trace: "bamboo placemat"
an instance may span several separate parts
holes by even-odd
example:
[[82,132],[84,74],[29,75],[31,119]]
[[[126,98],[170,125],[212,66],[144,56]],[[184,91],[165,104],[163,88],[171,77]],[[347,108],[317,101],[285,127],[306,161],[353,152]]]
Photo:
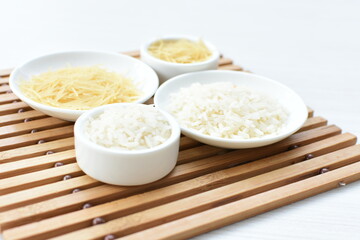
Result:
[[[257,149],[227,150],[202,144],[187,137],[182,137],[178,164],[173,172],[166,177],[154,183],[137,187],[119,187],[101,183],[85,175],[79,168],[75,161],[72,123],[50,117],[34,110],[21,101],[11,92],[7,82],[11,70],[1,70],[0,77],[0,226],[6,240],[27,239],[113,239],[117,238],[130,239],[182,239],[194,236],[288,204],[349,183],[360,179],[360,146],[356,145],[356,137],[349,133],[341,133],[341,129],[334,125],[327,125],[327,120],[318,116],[313,117],[313,111],[309,109],[309,117],[303,127],[290,137],[278,143]],[[221,57],[219,69],[244,71],[241,67],[234,65],[230,59]],[[140,57],[138,51],[126,53],[134,57]]]

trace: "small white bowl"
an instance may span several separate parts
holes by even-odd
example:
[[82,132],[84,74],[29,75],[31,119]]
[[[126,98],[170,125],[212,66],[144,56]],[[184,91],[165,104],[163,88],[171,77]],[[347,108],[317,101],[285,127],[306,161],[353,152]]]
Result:
[[159,109],[156,110],[163,114],[170,124],[172,129],[171,136],[163,143],[151,149],[137,150],[125,150],[111,149],[97,144],[88,139],[84,132],[85,123],[91,118],[95,117],[102,113],[105,109],[114,108],[120,108],[129,105],[142,108],[146,111],[148,106],[141,104],[127,103],[118,103],[98,107],[88,111],[79,117],[74,126],[76,158],[81,169],[90,176],[100,181],[111,184],[129,186],[145,184],[155,181],[162,178],[171,172],[175,166],[177,161],[179,149],[180,135],[180,128],[176,120],[169,114]]
[[178,92],[181,88],[185,88],[196,82],[203,84],[218,82],[230,82],[240,86],[244,86],[266,94],[277,100],[288,112],[289,116],[286,124],[279,134],[274,136],[265,136],[261,138],[247,139],[242,140],[221,138],[202,134],[195,130],[180,125],[183,134],[204,143],[218,147],[239,149],[244,148],[253,148],[268,145],[284,139],[294,133],[303,125],[307,118],[307,108],[303,101],[294,91],[282,84],[267,78],[253,74],[248,73],[222,70],[215,70],[213,71],[205,71],[185,74],[172,78],[162,85],[160,86],[155,95],[154,100],[155,106],[165,111],[169,112],[170,94]]
[[198,37],[186,36],[164,36],[166,37],[157,38],[147,42],[141,46],[140,52],[141,54],[141,60],[146,63],[154,69],[157,73],[159,77],[161,83],[175,76],[185,73],[207,70],[213,70],[217,69],[220,55],[219,52],[214,45],[207,41],[203,40],[205,44],[212,53],[211,57],[205,61],[194,63],[185,64],[181,63],[174,63],[165,61],[155,57],[151,55],[148,51],[149,46],[153,43],[160,40],[168,40],[187,39],[193,41],[197,41],[202,39]]
[[9,82],[11,90],[23,101],[35,109],[51,116],[70,121],[74,121],[87,110],[75,110],[58,108],[39,103],[30,99],[23,94],[19,87],[19,82],[23,80],[30,80],[33,75],[35,75],[52,70],[55,70],[69,66],[75,67],[80,66],[89,66],[98,65],[115,72],[119,73],[132,80],[143,94],[135,103],[143,103],[152,97],[159,85],[159,80],[154,70],[142,62],[134,58],[121,54],[109,52],[91,51],[71,51],[69,52],[62,52],[41,56],[26,62],[14,70],[10,76]]

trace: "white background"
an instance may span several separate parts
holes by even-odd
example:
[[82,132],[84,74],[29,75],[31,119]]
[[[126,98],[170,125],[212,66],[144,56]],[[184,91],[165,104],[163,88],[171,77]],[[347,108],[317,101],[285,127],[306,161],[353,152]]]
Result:
[[[283,0],[269,1],[264,0],[246,1],[225,0],[221,1],[190,0],[168,1],[164,0],[148,1],[133,0],[113,1],[76,1],[72,0],[50,1],[10,1],[0,0],[0,69],[15,66],[38,55],[56,51],[80,49],[123,51],[138,49],[141,43],[151,38],[169,34],[187,34],[200,36],[214,43],[224,55],[233,59],[236,63],[259,74],[272,78],[289,86],[302,96],[306,103],[315,110],[315,114],[327,118],[331,124],[336,124],[346,132],[350,132],[360,136],[360,1],[352,0],[345,1],[337,0],[325,1],[315,0],[287,1]],[[196,239],[324,239],[360,239],[360,181],[339,189],[334,190],[282,208],[197,237]]]

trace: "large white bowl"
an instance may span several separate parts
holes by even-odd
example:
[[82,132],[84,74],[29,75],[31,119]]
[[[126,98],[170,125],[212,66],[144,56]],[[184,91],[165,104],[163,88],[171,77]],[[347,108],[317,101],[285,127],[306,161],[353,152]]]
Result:
[[35,109],[51,116],[70,121],[74,121],[87,110],[78,110],[64,109],[50,106],[39,103],[30,99],[23,94],[19,87],[19,82],[23,80],[30,80],[32,76],[51,70],[55,70],[69,66],[77,67],[78,66],[89,66],[98,65],[110,70],[121,74],[132,80],[139,88],[143,94],[135,103],[143,103],[153,96],[159,84],[158,78],[154,70],[142,62],[134,58],[121,54],[109,52],[91,51],[72,51],[70,52],[61,52],[42,56],[28,61],[15,69],[10,76],[9,82],[11,90],[23,101]]
[[141,60],[146,63],[154,69],[157,73],[159,77],[161,83],[162,83],[171,78],[178,75],[191,72],[207,70],[213,70],[217,69],[219,60],[220,54],[214,45],[204,39],[203,41],[205,44],[212,53],[209,59],[201,62],[182,64],[184,63],[174,63],[165,61],[155,57],[151,55],[148,51],[149,46],[153,43],[159,40],[168,40],[187,39],[193,41],[197,41],[202,38],[190,36],[179,35],[177,36],[166,36],[154,39],[151,40],[142,45],[140,50],[141,54]]
[[134,185],[146,184],[162,178],[172,171],[176,164],[179,150],[180,132],[180,128],[176,120],[169,114],[159,109],[160,113],[163,114],[170,124],[172,129],[171,136],[163,143],[151,149],[137,150],[120,150],[107,148],[97,144],[88,139],[84,132],[85,123],[91,118],[95,117],[100,114],[106,109],[120,108],[127,105],[138,107],[145,111],[150,107],[142,104],[127,103],[121,104],[111,104],[98,107],[88,111],[79,117],[74,126],[76,158],[81,169],[90,176],[100,181],[111,184],[131,186]]
[[195,130],[180,125],[183,134],[204,143],[215,146],[226,148],[234,148],[238,149],[243,148],[253,148],[268,145],[284,139],[294,133],[303,125],[307,118],[307,108],[303,101],[294,91],[282,84],[267,78],[253,74],[248,73],[222,70],[216,70],[212,71],[205,71],[185,74],[172,78],[162,85],[160,86],[155,95],[154,100],[155,106],[169,112],[170,94],[178,92],[182,88],[187,87],[196,82],[204,84],[218,82],[230,82],[238,85],[247,87],[264,93],[278,100],[281,105],[288,111],[289,117],[286,125],[277,136],[266,136],[259,138],[239,140],[214,137],[208,135],[202,134]]

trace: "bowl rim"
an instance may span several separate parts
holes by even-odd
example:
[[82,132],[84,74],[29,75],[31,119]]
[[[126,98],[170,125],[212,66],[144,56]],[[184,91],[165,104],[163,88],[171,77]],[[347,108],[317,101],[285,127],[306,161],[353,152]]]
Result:
[[[218,61],[220,57],[220,54],[217,48],[210,42],[200,37],[193,36],[187,35],[166,35],[161,37],[153,38],[141,45],[140,49],[140,53],[141,57],[144,55],[149,58],[153,61],[159,64],[167,64],[170,66],[185,67],[189,66],[190,67],[205,65],[215,61]],[[149,46],[153,43],[160,40],[176,40],[178,39],[185,39],[193,41],[202,40],[212,53],[212,54],[207,60],[199,62],[191,63],[175,63],[166,61],[155,57],[151,54],[148,51]]]
[[[176,119],[170,114],[163,110],[152,105],[143,104],[139,103],[115,103],[97,107],[87,111],[79,117],[75,123],[74,128],[74,133],[75,139],[79,139],[82,143],[87,145],[91,147],[95,150],[99,151],[103,153],[119,154],[128,155],[136,155],[152,153],[165,148],[172,144],[180,138],[181,131],[180,126]],[[84,126],[86,122],[92,117],[101,114],[104,110],[109,108],[129,106],[130,105],[141,107],[153,107],[161,114],[165,117],[171,127],[171,134],[169,138],[163,143],[152,148],[146,149],[137,150],[115,149],[108,148],[91,141],[90,139],[85,136],[84,131]]]
[[35,101],[31,99],[24,95],[18,86],[15,76],[27,65],[38,60],[59,55],[68,54],[88,54],[86,53],[95,54],[101,54],[113,56],[123,58],[131,62],[136,63],[140,63],[146,68],[153,72],[151,79],[154,79],[155,83],[153,89],[149,90],[147,94],[143,94],[145,95],[133,103],[142,103],[146,101],[153,96],[159,86],[159,79],[155,71],[149,66],[145,63],[139,60],[125,54],[107,51],[87,50],[73,50],[71,51],[65,51],[55,52],[47,54],[41,55],[26,61],[20,65],[15,68],[11,73],[9,77],[9,86],[13,93],[23,101],[37,108],[42,109],[46,111],[58,112],[66,114],[82,114],[89,110],[79,110],[62,108],[51,106],[41,103]]
[[[302,127],[308,117],[307,108],[303,100],[295,91],[283,84],[272,79],[265,77],[256,74],[243,72],[224,70],[207,70],[205,71],[201,71],[182,74],[174,77],[170,79],[161,85],[156,92],[154,97],[154,101],[155,107],[158,102],[159,94],[162,94],[163,89],[170,85],[182,80],[184,78],[191,77],[195,75],[212,74],[227,74],[249,76],[259,78],[269,82],[270,83],[278,86],[286,90],[299,101],[302,103],[302,119],[298,120],[299,124],[285,132],[280,132],[280,134],[271,134],[260,138],[242,139],[231,139],[212,136],[201,133],[196,130],[183,126],[179,123],[181,129],[186,135],[187,133],[205,139],[218,142],[224,143],[228,143],[235,144],[233,143],[242,144],[257,143],[272,140],[278,139],[282,139],[294,133]],[[167,111],[165,108],[161,110]],[[180,86],[179,90],[182,88]],[[193,82],[196,83],[196,81]]]

